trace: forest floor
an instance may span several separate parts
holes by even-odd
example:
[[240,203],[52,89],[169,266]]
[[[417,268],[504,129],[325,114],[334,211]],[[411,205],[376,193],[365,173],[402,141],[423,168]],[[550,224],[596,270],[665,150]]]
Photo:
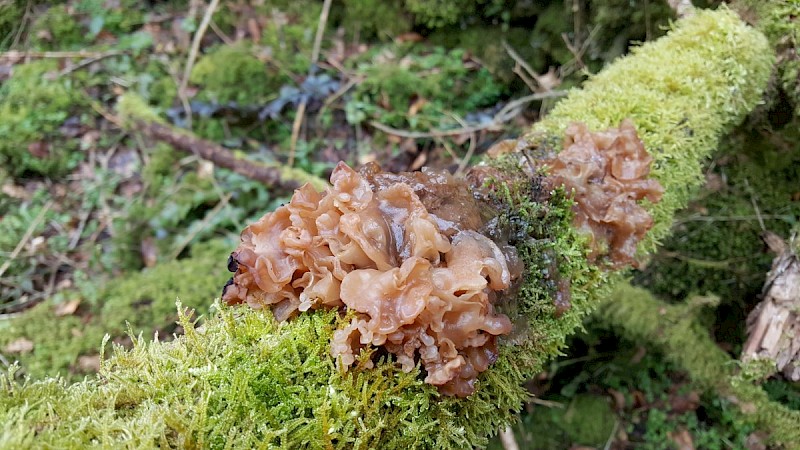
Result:
[[[244,227],[288,198],[292,191],[279,184],[267,185],[239,171],[220,168],[218,158],[204,157],[125,126],[119,97],[136,96],[157,119],[213,143],[218,155],[234,155],[247,165],[297,169],[283,174],[296,180],[325,179],[340,159],[353,166],[373,161],[390,171],[416,170],[426,165],[460,173],[499,140],[519,136],[570,89],[639,42],[660,37],[674,13],[659,0],[521,2],[510,10],[500,1],[457,1],[448,8],[433,0],[264,1],[260,0],[143,2],[132,0],[73,0],[44,3],[33,0],[14,0],[0,3],[0,252],[0,367],[20,364],[19,376],[82,378],[99,370],[102,336],[109,334],[113,343],[130,345],[130,334],[167,339],[183,330],[176,326],[176,297],[202,319],[227,279],[226,260]],[[796,119],[779,104],[730,135],[707,169],[705,188],[674,225],[675,234],[652,260],[633,275],[635,282],[676,303],[694,294],[716,293],[723,301],[703,319],[720,346],[736,356],[744,341],[744,319],[755,304],[772,257],[759,237],[766,229],[786,238],[800,215],[800,163]],[[735,422],[728,401],[704,393],[654,349],[621,338],[591,319],[583,332],[572,339],[568,352],[528,385],[533,397],[513,431],[519,448],[764,448],[759,432]],[[765,384],[772,398],[800,410],[800,388],[775,378]],[[491,448],[508,446],[497,439]]]

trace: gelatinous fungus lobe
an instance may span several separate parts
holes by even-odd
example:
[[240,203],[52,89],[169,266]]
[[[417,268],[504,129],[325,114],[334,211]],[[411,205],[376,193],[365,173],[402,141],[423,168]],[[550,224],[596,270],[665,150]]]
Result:
[[242,232],[241,243],[229,260],[229,268],[236,273],[222,295],[227,304],[245,303],[255,308],[270,307],[279,321],[301,312],[324,307],[344,307],[356,313],[349,324],[334,332],[330,352],[346,368],[353,364],[360,348],[379,345],[394,355],[403,369],[410,372],[419,362],[426,372],[425,382],[438,386],[444,394],[466,396],[474,391],[476,377],[497,358],[497,337],[512,331],[509,318],[493,310],[498,293],[508,288],[521,271],[513,248],[495,242],[479,232],[492,212],[474,198],[468,185],[445,172],[428,171],[396,174],[382,173],[377,165],[368,165],[357,172],[340,162],[331,177],[332,187],[322,194],[307,185],[297,190],[289,203],[268,214]]
[[562,186],[574,197],[576,226],[588,232],[591,237],[592,259],[607,256],[612,267],[618,268],[628,264],[635,264],[636,245],[653,225],[653,218],[638,202],[645,198],[654,203],[660,201],[664,190],[657,180],[648,178],[652,160],[638,136],[632,121],[625,119],[618,128],[599,132],[590,132],[584,123],[573,123],[567,129],[562,151],[543,163],[549,167],[549,179],[553,186]]

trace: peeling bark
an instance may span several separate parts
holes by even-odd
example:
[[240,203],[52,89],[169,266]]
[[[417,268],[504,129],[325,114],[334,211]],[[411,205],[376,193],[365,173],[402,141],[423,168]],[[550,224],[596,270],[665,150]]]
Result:
[[786,378],[795,381],[800,381],[800,259],[794,249],[775,234],[767,233],[764,238],[771,250],[779,255],[774,259],[763,290],[764,299],[750,314],[747,321],[748,335],[742,354],[742,361],[767,358],[775,362],[777,371],[781,372]]

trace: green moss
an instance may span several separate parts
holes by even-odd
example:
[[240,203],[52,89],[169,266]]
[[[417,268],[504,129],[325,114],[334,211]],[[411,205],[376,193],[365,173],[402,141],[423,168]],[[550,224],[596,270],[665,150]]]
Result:
[[[571,202],[558,190],[544,203],[538,186],[509,160],[502,161],[512,182],[500,184],[495,195],[507,207],[500,213],[500,224],[510,232],[527,269],[515,299],[502,307],[516,322],[516,333],[501,342],[498,361],[478,378],[476,392],[467,399],[441,398],[433,387],[422,383],[419,368],[405,375],[391,360],[380,359],[370,370],[363,365],[371,355],[362,353],[362,364],[347,373],[335,370],[328,351],[337,313],[317,311],[277,325],[268,313],[242,308],[222,308],[196,330],[185,317],[181,322],[187,334],[170,344],[138,342],[132,352],[119,351],[106,363],[101,378],[70,386],[54,379],[17,386],[6,382],[0,395],[0,418],[8,431],[2,438],[6,445],[23,445],[36,434],[37,444],[68,447],[90,442],[111,446],[253,447],[268,446],[295,448],[465,448],[486,446],[488,437],[510,421],[528,394],[520,384],[563,348],[564,340],[605,295],[610,284],[599,267],[587,263],[585,241],[572,226]],[[650,148],[660,148],[658,172],[669,193],[656,211],[656,220],[670,222],[673,209],[687,199],[680,183],[699,176],[688,172],[714,147],[718,136],[758,101],[771,61],[765,40],[726,11],[699,13],[661,41],[640,48],[634,56],[622,59],[559,105],[553,116],[536,129],[559,137],[569,119],[585,120],[595,130],[617,125],[622,118],[632,115]],[[559,275],[572,280],[572,307],[557,319],[552,301],[554,264]],[[694,137],[674,126],[686,115]],[[669,224],[658,223],[661,238]]]
[[759,222],[760,215],[766,228],[779,236],[788,237],[792,227],[800,216],[800,203],[793,200],[800,177],[800,157],[795,130],[773,131],[768,136],[756,131],[741,129],[723,141],[723,150],[711,165],[706,177],[709,181],[688,209],[678,214],[673,229],[674,235],[666,240],[662,249],[654,258],[645,271],[636,275],[636,281],[662,297],[680,300],[694,293],[713,293],[725,300],[727,314],[738,311],[721,330],[735,329],[733,322],[744,322],[744,311],[761,290],[765,274],[769,270],[773,256],[766,251],[761,236],[763,231]]
[[408,14],[403,10],[401,0],[344,0],[345,7],[342,22],[345,29],[351,32],[358,30],[362,38],[376,37],[382,40],[391,39],[400,34],[411,30],[412,21]]
[[793,411],[778,403],[770,401],[768,394],[758,385],[765,373],[763,365],[757,362],[740,367],[709,337],[708,333],[696,320],[699,306],[716,304],[717,299],[697,298],[680,305],[669,305],[659,301],[645,290],[621,283],[598,312],[596,317],[617,333],[632,341],[648,343],[662,349],[669,360],[686,370],[694,383],[704,389],[712,391],[735,406],[734,411],[743,426],[753,426],[765,432],[771,442],[794,449],[800,441],[800,431],[797,426],[800,421],[800,411]]
[[471,15],[475,13],[476,7],[479,2],[472,0],[458,0],[454,1],[440,0],[404,0],[407,9],[411,12],[416,15],[415,21],[431,28],[436,28],[457,23],[459,18]]
[[34,343],[33,352],[17,355],[25,374],[37,378],[59,375],[72,380],[83,378],[84,373],[76,362],[80,356],[97,354],[103,334],[109,334],[115,338],[122,338],[128,327],[136,333],[144,332],[148,336],[159,330],[162,338],[171,336],[177,316],[174,305],[175,299],[180,298],[184,305],[201,313],[207,312],[213,297],[218,294],[227,276],[224,262],[231,245],[221,240],[196,247],[191,258],[162,264],[142,272],[118,279],[101,290],[98,296],[98,305],[84,300],[81,311],[76,315],[56,316],[53,302],[46,301],[24,314],[0,323],[0,349],[17,339],[24,338]]
[[0,3],[0,36],[4,36],[0,41],[0,48],[6,49],[10,46],[21,25],[21,20],[25,12],[26,4],[21,1],[9,1]]
[[589,28],[598,30],[591,39],[601,43],[600,51],[604,53],[604,59],[608,60],[625,53],[629,42],[651,40],[661,36],[667,28],[670,21],[674,19],[674,12],[667,2],[661,1],[639,0],[596,0],[591,2],[589,16]]
[[86,36],[87,31],[76,19],[70,12],[65,4],[51,6],[46,12],[38,16],[31,26],[30,33],[35,47],[46,50],[75,48],[86,44],[87,40]]
[[[415,129],[446,128],[459,126],[457,122],[443,115],[445,111],[463,116],[476,110],[496,104],[504,89],[485,68],[471,69],[464,65],[464,50],[446,50],[440,47],[429,49],[419,46],[400,45],[385,49],[380,54],[372,55],[372,60],[359,65],[357,69],[365,78],[355,89],[352,100],[346,105],[347,118],[352,124],[371,119],[391,126]],[[417,98],[424,101],[414,115],[409,113],[409,109]]]
[[800,0],[773,0],[769,1],[747,0],[739,0],[733,4],[756,22],[756,26],[764,32],[778,53],[778,59],[776,79],[779,88],[788,95],[794,108],[794,116],[800,116],[800,65],[800,23]]
[[315,1],[286,1],[280,0],[275,2],[264,2],[257,11],[271,19],[261,31],[261,45],[267,48],[266,57],[271,69],[285,76],[291,74],[295,75],[308,73],[309,69],[315,34],[322,9],[322,3]]
[[51,176],[57,176],[63,174],[75,165],[82,156],[75,151],[76,144],[66,139],[59,139],[59,128],[66,120],[76,113],[76,109],[87,102],[79,89],[81,81],[68,75],[59,77],[56,61],[39,61],[15,66],[12,77],[0,86],[0,133],[4,137],[0,144],[0,164],[9,169],[13,175],[18,176],[29,173]]
[[248,46],[242,44],[218,47],[198,60],[191,73],[190,81],[201,89],[197,98],[221,103],[236,102],[243,104],[260,104],[277,91],[286,78],[270,73],[265,63],[261,61],[256,57]]

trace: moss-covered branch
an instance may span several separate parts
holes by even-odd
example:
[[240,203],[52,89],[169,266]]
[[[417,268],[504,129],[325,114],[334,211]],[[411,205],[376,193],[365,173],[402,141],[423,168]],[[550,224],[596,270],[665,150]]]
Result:
[[[338,320],[335,312],[306,313],[291,321],[277,325],[269,315],[258,311],[225,309],[211,316],[199,330],[184,321],[186,335],[169,344],[147,343],[140,339],[132,352],[118,351],[105,364],[98,379],[70,386],[58,380],[30,382],[21,387],[5,380],[0,397],[0,419],[6,424],[0,442],[12,446],[48,445],[62,447],[91,445],[126,446],[340,448],[481,448],[500,425],[510,423],[528,394],[520,385],[563,348],[564,340],[607,293],[616,278],[588,262],[585,240],[572,225],[571,202],[558,193],[545,200],[513,162],[497,162],[508,171],[509,179],[528,180],[508,184],[500,197],[507,207],[500,219],[512,224],[518,251],[526,264],[525,279],[515,299],[504,311],[515,320],[515,332],[500,345],[499,360],[479,376],[476,393],[465,399],[442,398],[435,388],[420,381],[419,369],[404,374],[391,359],[380,358],[372,369],[361,363],[345,374],[336,369],[329,353],[329,340]],[[624,118],[632,118],[656,162],[655,173],[668,192],[663,202],[651,208],[658,223],[645,248],[650,250],[668,229],[674,209],[684,205],[700,178],[700,162],[715,149],[718,138],[758,103],[773,60],[766,39],[726,10],[701,12],[683,22],[665,38],[646,45],[611,66],[561,103],[528,140],[533,146],[545,142],[557,148],[567,122],[585,121],[594,131],[616,125]],[[559,273],[572,281],[572,307],[560,316],[554,312],[552,281],[545,270],[555,262]],[[373,356],[367,351],[361,355],[362,362]]]
[[122,118],[123,125],[133,131],[141,133],[150,138],[167,143],[178,150],[194,154],[203,159],[252,179],[274,187],[291,190],[305,183],[309,183],[317,189],[323,190],[327,185],[325,181],[302,170],[276,164],[270,165],[249,160],[215,143],[200,138],[187,131],[177,129],[165,123],[143,100],[132,94],[126,94],[121,97],[118,104],[118,108]]
[[800,412],[791,410],[776,402],[771,401],[757,383],[765,373],[756,361],[742,366],[717,346],[704,328],[697,323],[697,309],[704,304],[714,304],[714,298],[694,298],[684,304],[670,305],[660,301],[645,290],[621,282],[597,312],[596,317],[604,324],[622,336],[633,341],[655,345],[663,351],[668,359],[685,370],[696,384],[738,405],[741,420],[752,424],[766,433],[773,442],[791,448],[797,448],[800,442]]

